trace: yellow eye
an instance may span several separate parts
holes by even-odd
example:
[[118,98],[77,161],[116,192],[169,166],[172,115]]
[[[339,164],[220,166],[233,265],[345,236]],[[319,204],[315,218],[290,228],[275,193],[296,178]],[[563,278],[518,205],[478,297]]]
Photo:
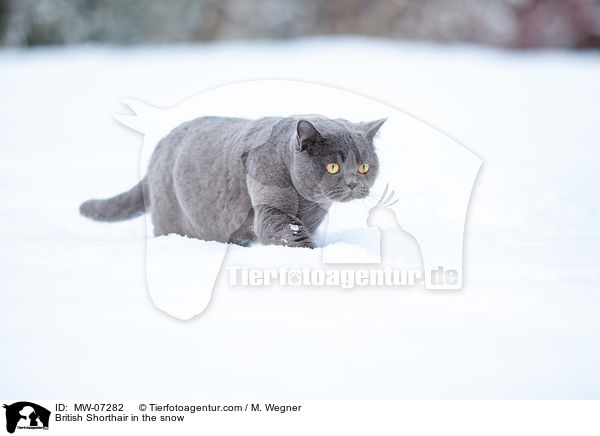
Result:
[[326,170],[331,174],[336,174],[339,170],[339,165],[335,163],[330,163],[326,165]]
[[369,164],[365,163],[364,163],[360,165],[358,169],[359,173],[364,174],[368,172],[369,170]]

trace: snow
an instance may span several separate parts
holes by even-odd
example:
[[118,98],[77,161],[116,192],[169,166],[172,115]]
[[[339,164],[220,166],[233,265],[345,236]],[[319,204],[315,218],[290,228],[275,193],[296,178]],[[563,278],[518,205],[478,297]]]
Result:
[[[598,290],[600,253],[598,184],[600,89],[600,54],[591,52],[508,52],[469,46],[440,46],[369,39],[337,38],[278,42],[233,43],[189,46],[124,48],[88,46],[0,52],[0,293],[0,337],[4,357],[0,361],[0,385],[6,398],[279,398],[598,398],[600,393],[600,300]],[[224,253],[226,265],[264,267],[306,265],[323,266],[320,250],[259,246],[222,250],[221,244],[170,236],[147,240],[145,219],[109,224],[90,221],[78,216],[78,204],[87,198],[111,196],[134,185],[142,172],[142,136],[117,123],[111,115],[127,111],[119,102],[127,97],[161,107],[171,107],[205,90],[233,82],[271,78],[301,80],[334,86],[386,102],[441,130],[484,160],[472,195],[465,235],[463,288],[458,291],[430,291],[419,288],[356,287],[352,289],[228,286],[228,271],[222,267],[213,292],[194,296],[210,303],[202,315],[184,323],[154,307],[167,297],[187,301],[186,285],[196,278],[204,290],[207,277],[194,273],[194,262]],[[363,251],[362,241],[373,239],[349,228],[340,230],[332,247],[344,254]],[[146,280],[162,283],[182,295],[148,294]],[[239,111],[251,111],[255,101],[223,102]],[[146,244],[152,244],[160,256],[146,259]],[[396,158],[400,167],[406,148],[399,143]],[[335,216],[354,216],[344,208]]]

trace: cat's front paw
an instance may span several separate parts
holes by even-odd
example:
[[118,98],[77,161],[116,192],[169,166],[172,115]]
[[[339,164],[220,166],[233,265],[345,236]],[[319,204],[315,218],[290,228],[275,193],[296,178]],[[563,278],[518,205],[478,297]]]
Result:
[[316,248],[310,233],[299,219],[276,208],[270,207],[255,207],[256,214],[255,221],[255,230],[259,240],[264,244],[270,244],[287,246],[292,247]]
[[289,225],[289,234],[286,236],[284,245],[292,247],[313,248],[317,248],[313,241],[308,231],[303,226],[298,224],[293,223]]
[[305,238],[303,237],[291,241],[290,243],[284,245],[292,247],[310,248],[313,249],[317,247],[315,243],[312,241],[310,237]]
[[290,247],[316,248],[316,244],[313,241],[309,232],[301,225],[289,224],[289,228],[282,229],[273,235],[266,238],[263,235],[262,243],[280,245]]

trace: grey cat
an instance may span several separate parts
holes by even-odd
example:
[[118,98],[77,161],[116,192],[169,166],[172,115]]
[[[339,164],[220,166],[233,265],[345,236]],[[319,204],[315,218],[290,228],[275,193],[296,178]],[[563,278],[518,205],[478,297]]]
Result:
[[379,165],[372,141],[385,119],[362,123],[353,123],[346,120],[315,117],[297,118],[268,117],[255,120],[219,117],[201,117],[178,126],[160,141],[151,158],[146,176],[133,189],[109,199],[85,201],[79,208],[82,215],[100,221],[117,221],[136,217],[148,211],[151,215],[155,236],[173,233],[195,238],[247,245],[257,240],[262,243],[301,247],[315,247],[312,235],[325,216],[333,201],[346,201],[366,197],[378,174]]

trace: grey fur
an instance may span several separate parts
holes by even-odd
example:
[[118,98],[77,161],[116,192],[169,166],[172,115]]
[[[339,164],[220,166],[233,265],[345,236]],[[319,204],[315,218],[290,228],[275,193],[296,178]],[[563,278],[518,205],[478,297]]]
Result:
[[94,199],[84,202],[80,207],[80,213],[89,218],[99,221],[106,221],[111,222],[124,220],[136,217],[142,215],[145,211],[142,189],[142,182],[140,182],[130,190],[109,199],[100,200]]
[[[219,117],[203,117],[181,124],[160,141],[152,156],[146,177],[130,191],[106,200],[90,200],[82,204],[80,210],[83,215],[96,220],[114,221],[132,218],[147,211],[151,214],[155,236],[173,233],[196,238],[247,245],[256,239],[265,244],[309,247],[315,247],[311,236],[323,219],[332,202],[366,197],[377,176],[379,166],[372,141],[385,119],[366,123],[353,123],[342,119],[312,118],[283,118],[271,117],[254,120]],[[328,163],[338,163],[338,174],[329,174],[325,168]],[[358,165],[368,163],[370,167],[366,174],[359,174]]]

